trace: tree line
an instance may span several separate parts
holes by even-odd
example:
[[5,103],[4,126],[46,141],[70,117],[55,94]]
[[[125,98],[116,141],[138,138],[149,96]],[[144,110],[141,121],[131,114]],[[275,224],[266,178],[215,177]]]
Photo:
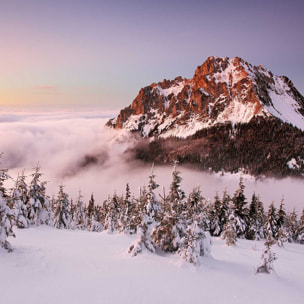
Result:
[[204,198],[200,188],[194,188],[187,196],[181,186],[181,174],[174,163],[171,182],[168,193],[157,195],[156,190],[158,186],[152,167],[147,186],[141,187],[138,197],[132,194],[128,183],[123,195],[111,194],[105,201],[96,203],[93,193],[86,205],[80,191],[77,198],[74,202],[66,192],[63,185],[59,186],[57,196],[50,198],[46,193],[46,182],[42,180],[42,174],[38,165],[30,176],[31,181],[27,183],[24,172],[17,176],[13,189],[5,189],[4,182],[9,178],[6,169],[0,169],[0,246],[11,252],[13,248],[6,238],[14,236],[13,227],[24,228],[41,225],[49,225],[59,229],[71,229],[86,230],[98,232],[103,231],[110,233],[137,234],[137,239],[129,246],[129,253],[134,256],[146,249],[152,252],[165,252],[178,253],[184,260],[197,265],[201,256],[210,255],[210,236],[221,237],[226,240],[227,245],[234,245],[238,239],[259,240],[265,239],[265,245],[268,253],[271,245],[275,243],[282,247],[285,242],[295,242],[304,244],[304,208],[300,218],[295,210],[289,213],[285,211],[283,198],[279,208],[275,208],[273,201],[265,212],[263,203],[255,193],[249,203],[244,193],[245,187],[241,176],[238,187],[231,197],[225,190],[220,198],[217,192],[211,201]]

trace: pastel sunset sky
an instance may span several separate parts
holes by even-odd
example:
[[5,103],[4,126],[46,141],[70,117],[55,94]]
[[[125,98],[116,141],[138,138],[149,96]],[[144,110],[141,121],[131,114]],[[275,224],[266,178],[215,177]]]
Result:
[[196,67],[204,62],[208,56],[234,57],[238,56],[255,65],[262,64],[276,75],[286,75],[291,79],[300,92],[304,95],[304,0],[279,0],[202,1],[189,0],[185,1],[105,0],[0,0],[0,110],[5,107],[22,108],[90,108],[117,109],[129,105],[142,87],[166,78],[171,79],[180,76],[191,78]]

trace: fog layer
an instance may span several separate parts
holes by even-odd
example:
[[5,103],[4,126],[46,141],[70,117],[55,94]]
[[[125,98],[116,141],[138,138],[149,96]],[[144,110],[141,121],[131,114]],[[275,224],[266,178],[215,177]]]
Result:
[[[44,180],[50,181],[47,187],[48,195],[57,195],[58,185],[63,184],[72,198],[76,197],[80,189],[86,202],[93,192],[97,202],[100,203],[116,191],[119,195],[124,193],[125,185],[129,183],[135,196],[137,196],[140,186],[147,184],[151,164],[145,164],[139,161],[132,160],[129,155],[125,153],[128,145],[132,145],[132,140],[126,140],[127,134],[104,127],[108,119],[103,112],[80,113],[54,113],[50,114],[40,113],[0,113],[0,152],[4,153],[1,160],[1,167],[9,168],[9,174],[14,178],[25,168],[25,175],[31,175],[33,167],[39,164],[44,175]],[[284,196],[286,209],[291,210],[295,207],[299,212],[304,206],[304,193],[303,180],[290,178],[278,180],[272,179],[257,180],[247,175],[244,180],[246,188],[245,192],[249,202],[254,191],[267,206],[273,201],[278,206],[282,197]],[[180,167],[182,178],[182,187],[188,194],[195,186],[200,186],[202,193],[205,198],[213,199],[216,192],[221,196],[226,187],[231,196],[238,187],[239,175],[226,174],[222,176],[208,173],[185,167]],[[155,166],[154,172],[161,191],[167,191],[171,180],[172,166]]]

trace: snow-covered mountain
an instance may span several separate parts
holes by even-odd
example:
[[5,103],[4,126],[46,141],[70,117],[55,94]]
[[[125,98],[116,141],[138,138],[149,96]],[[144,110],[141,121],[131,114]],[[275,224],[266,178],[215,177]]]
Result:
[[284,76],[276,76],[262,66],[254,66],[240,58],[236,57],[232,59],[215,57],[209,57],[204,64],[197,68],[192,79],[186,79],[178,77],[171,81],[167,80],[142,88],[132,104],[121,111],[118,117],[109,121],[107,125],[132,131],[139,131],[142,137],[166,137],[170,136],[184,138],[193,135],[200,130],[224,123],[248,123],[255,117],[274,117],[284,122],[289,123],[304,131],[304,98],[297,90],[289,79]]

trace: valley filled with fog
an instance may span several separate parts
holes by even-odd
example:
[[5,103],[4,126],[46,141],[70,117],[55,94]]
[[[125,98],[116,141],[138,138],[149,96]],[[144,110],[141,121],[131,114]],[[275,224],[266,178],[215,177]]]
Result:
[[[137,197],[140,186],[147,185],[151,165],[134,160],[125,150],[135,142],[125,133],[104,127],[110,114],[100,111],[92,112],[77,112],[73,113],[59,112],[48,113],[0,112],[0,153],[3,153],[1,160],[1,168],[7,168],[10,176],[14,179],[24,169],[29,181],[34,168],[38,163],[43,174],[43,180],[48,181],[47,192],[50,196],[57,195],[59,185],[64,185],[71,198],[75,199],[80,189],[87,203],[92,192],[98,204],[114,193],[123,194],[125,190],[125,184],[129,183],[132,191]],[[287,178],[278,180],[272,178],[260,180],[244,175],[245,193],[249,202],[254,191],[267,206],[273,201],[278,208],[282,196],[284,198],[286,209],[290,211],[294,208],[299,212],[304,208],[304,179]],[[237,188],[240,175],[225,174],[224,176],[203,172],[193,168],[179,166],[183,180],[181,185],[187,194],[195,187],[200,186],[203,196],[212,200],[218,191],[220,198],[226,187],[231,196]],[[160,192],[168,191],[171,180],[172,165],[155,166],[154,171]],[[12,185],[14,181],[10,179],[8,187]]]

